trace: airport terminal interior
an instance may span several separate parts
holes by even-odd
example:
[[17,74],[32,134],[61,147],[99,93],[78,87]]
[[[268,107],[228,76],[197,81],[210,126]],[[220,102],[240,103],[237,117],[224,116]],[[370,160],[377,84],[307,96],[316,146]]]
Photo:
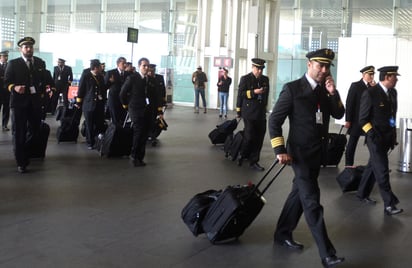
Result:
[[[204,234],[195,237],[181,219],[181,210],[195,194],[211,189],[221,190],[230,185],[242,185],[258,182],[264,173],[250,169],[246,163],[240,167],[225,156],[221,145],[212,145],[207,134],[224,120],[219,118],[216,86],[219,69],[226,66],[233,81],[229,94],[229,120],[235,118],[235,106],[239,77],[251,71],[250,59],[257,56],[266,60],[265,74],[270,78],[270,101],[267,109],[269,114],[285,82],[300,78],[306,69],[306,52],[327,46],[336,52],[335,65],[331,70],[344,100],[348,82],[360,79],[359,69],[368,64],[400,65],[399,91],[398,137],[406,130],[411,144],[412,119],[409,66],[412,48],[411,0],[191,0],[1,0],[0,5],[0,51],[9,50],[9,60],[20,56],[16,41],[25,36],[33,36],[36,40],[34,55],[46,60],[48,70],[56,65],[58,57],[66,59],[66,64],[73,67],[75,84],[91,59],[97,58],[106,63],[106,70],[114,68],[117,57],[123,56],[135,63],[142,56],[148,57],[164,77],[167,88],[168,108],[164,114],[169,128],[160,134],[157,147],[148,142],[144,167],[131,166],[128,158],[102,158],[96,150],[88,150],[84,137],[80,136],[77,142],[57,142],[56,131],[60,123],[50,113],[46,119],[51,128],[45,159],[32,159],[26,174],[17,173],[12,146],[12,131],[0,131],[0,268],[35,267],[81,268],[190,267],[247,268],[251,267],[312,268],[322,267],[316,244],[302,216],[293,238],[305,245],[302,251],[293,251],[273,244],[273,233],[284,202],[291,188],[294,173],[288,165],[265,194],[266,203],[258,217],[238,240],[218,245],[212,244]],[[346,260],[337,267],[366,268],[410,268],[412,239],[412,173],[399,170],[405,159],[401,144],[389,153],[390,180],[394,193],[398,196],[403,213],[392,216],[385,215],[381,196],[375,185],[371,197],[377,200],[377,205],[362,204],[352,192],[343,193],[335,179],[344,168],[344,158],[337,166],[321,167],[319,183],[327,230],[339,256]],[[193,114],[194,95],[191,74],[200,64],[209,77],[207,88],[207,113]],[[267,132],[259,164],[267,169],[274,162],[275,156]],[[356,150],[355,165],[365,165],[370,157],[362,137]],[[138,43],[128,42],[128,28],[138,29]],[[330,132],[339,133],[341,122],[331,121]],[[405,130],[400,127],[400,118],[410,118]],[[244,127],[241,121],[236,131]],[[285,137],[289,129],[286,122]]]
[[[52,127],[45,159],[32,160],[28,173],[18,174],[12,152],[10,132],[0,132],[0,267],[74,267],[78,268],[127,267],[249,267],[316,268],[321,266],[317,248],[303,217],[294,234],[294,238],[305,245],[304,251],[294,251],[273,244],[273,232],[283,204],[290,190],[293,177],[291,167],[286,167],[264,196],[267,202],[256,219],[237,241],[220,245],[212,245],[204,234],[195,237],[181,219],[181,210],[195,194],[211,189],[219,190],[231,185],[256,183],[264,173],[251,170],[246,163],[241,167],[225,157],[221,146],[212,145],[207,135],[220,121],[217,110],[209,110],[207,114],[193,114],[193,108],[176,106],[166,111],[165,115],[169,128],[160,134],[158,146],[153,147],[148,143],[145,167],[131,167],[128,158],[101,158],[96,151],[87,149],[84,138],[80,136],[77,143],[68,142],[56,143],[55,132],[58,125],[54,117],[49,116],[46,120]],[[322,168],[319,181],[326,223],[329,235],[337,250],[338,255],[346,258],[345,262],[337,267],[370,268],[409,267],[411,259],[410,249],[412,241],[412,197],[410,193],[412,185],[412,174],[397,171],[399,152],[397,147],[390,155],[391,182],[393,190],[400,199],[399,208],[404,208],[404,213],[393,216],[384,216],[382,200],[376,187],[370,196],[378,201],[374,206],[361,203],[352,192],[343,194],[335,178],[343,170],[344,160],[339,165]],[[261,155],[260,164],[267,169],[275,157],[267,136]],[[361,137],[354,162],[359,165],[365,165],[368,159],[368,152]],[[338,132],[339,128],[333,124],[330,132]],[[241,122],[237,130],[243,129]],[[234,118],[234,114],[230,114],[229,119]]]

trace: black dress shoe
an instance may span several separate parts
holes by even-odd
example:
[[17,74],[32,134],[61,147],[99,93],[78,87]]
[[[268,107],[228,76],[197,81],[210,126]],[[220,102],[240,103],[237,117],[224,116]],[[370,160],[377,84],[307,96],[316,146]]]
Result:
[[389,206],[384,209],[385,214],[390,216],[393,215],[398,214],[403,212],[403,209],[399,209],[394,206]]
[[291,249],[299,250],[303,250],[304,246],[301,244],[293,240],[289,240],[287,239],[285,240],[275,240],[275,243],[280,244],[278,245],[284,246]]
[[21,173],[26,173],[27,170],[26,167],[22,166],[18,166],[17,169],[18,172]]
[[322,261],[323,266],[326,268],[332,267],[344,261],[344,258],[337,257],[336,255],[332,255],[334,256],[325,257]]
[[257,163],[254,163],[250,164],[250,168],[251,168],[258,171],[264,171],[264,168],[261,166],[256,162]]
[[358,199],[362,202],[367,204],[374,205],[378,202],[377,201],[369,197],[362,198],[358,197]]
[[146,166],[146,163],[145,162],[141,160],[135,159],[130,158],[130,163],[135,167],[139,167]]

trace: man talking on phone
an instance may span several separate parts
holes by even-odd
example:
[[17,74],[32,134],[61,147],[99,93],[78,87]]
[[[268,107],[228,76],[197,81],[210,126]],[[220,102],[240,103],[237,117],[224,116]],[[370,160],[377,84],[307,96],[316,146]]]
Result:
[[[302,250],[304,246],[294,240],[293,233],[303,213],[310,230],[318,248],[322,263],[324,267],[331,267],[343,262],[344,258],[336,257],[336,251],[327,233],[323,215],[323,208],[320,202],[320,191],[318,183],[318,177],[320,169],[322,156],[325,147],[324,143],[327,139],[330,117],[338,119],[343,117],[345,110],[338,92],[336,89],[334,80],[330,74],[330,70],[335,54],[332,50],[327,48],[307,53],[307,73],[299,79],[285,84],[269,118],[269,130],[272,146],[279,162],[283,164],[291,164],[294,172],[294,178],[291,191],[280,214],[274,236],[275,243],[293,250]],[[285,142],[282,130],[282,126],[288,116],[289,122],[289,132],[287,144]]]

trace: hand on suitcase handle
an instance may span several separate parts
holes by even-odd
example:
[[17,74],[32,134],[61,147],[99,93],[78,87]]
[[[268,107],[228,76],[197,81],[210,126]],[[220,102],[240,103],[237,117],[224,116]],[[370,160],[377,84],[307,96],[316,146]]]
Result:
[[290,164],[292,162],[292,158],[289,154],[285,153],[281,154],[278,154],[277,156],[277,160],[282,164]]

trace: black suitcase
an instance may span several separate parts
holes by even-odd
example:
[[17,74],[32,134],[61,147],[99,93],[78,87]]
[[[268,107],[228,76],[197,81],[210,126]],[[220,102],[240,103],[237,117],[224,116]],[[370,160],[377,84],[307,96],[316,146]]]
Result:
[[263,195],[284,168],[286,165],[282,165],[278,170],[273,178],[269,181],[264,190],[260,191],[259,187],[278,162],[277,159],[271,166],[257,185],[250,184],[248,185],[228,186],[210,207],[202,222],[202,227],[208,238],[213,244],[220,242],[223,242],[235,239],[242,235],[246,228],[252,223],[263,207],[265,203]]
[[113,157],[118,157],[130,155],[133,139],[133,130],[131,124],[127,119],[129,115],[127,115],[123,125],[113,124],[109,124],[104,134],[100,134],[97,138],[96,142],[96,146],[100,156]]
[[221,193],[221,189],[220,191],[214,190],[209,190],[204,192],[196,194],[195,196],[191,198],[187,205],[183,208],[181,213],[181,217],[184,222],[193,234],[193,235],[197,236],[200,234],[204,233],[203,229],[201,224],[210,206],[213,202],[217,200],[218,197]]
[[40,158],[44,159],[47,146],[47,144],[50,132],[50,127],[47,123],[43,121],[41,124],[38,132],[33,134],[33,135],[29,141],[29,152],[30,158]]
[[81,111],[78,109],[71,109],[69,113],[68,112],[66,117],[60,119],[60,126],[57,128],[56,133],[57,143],[69,141],[77,142],[77,141],[79,134],[79,128],[81,116]]
[[340,162],[344,152],[347,141],[346,135],[342,133],[343,125],[338,133],[329,133],[328,136],[327,143],[325,144],[326,148],[323,155],[322,164],[324,166],[338,166],[339,162]]
[[233,133],[237,126],[239,121],[236,118],[231,120],[227,120],[219,125],[208,134],[208,136],[212,144],[216,145],[217,144],[224,144],[225,141],[227,136]]
[[346,167],[339,175],[338,175],[336,179],[342,190],[342,192],[357,191],[365,168],[365,166],[357,166],[353,168]]
[[232,144],[230,150],[230,157],[232,161],[235,161],[238,157],[242,146],[244,134],[244,131],[242,130],[240,131],[238,131],[234,136]]
[[232,134],[234,133],[230,134],[226,137],[223,148],[225,155],[226,158],[229,158],[230,156],[230,151],[233,141],[234,135]]
[[244,132],[243,130],[239,131],[234,135],[232,134],[228,136],[225,141],[224,146],[225,157],[233,161],[234,161],[238,158],[241,147],[243,142],[243,139]]

